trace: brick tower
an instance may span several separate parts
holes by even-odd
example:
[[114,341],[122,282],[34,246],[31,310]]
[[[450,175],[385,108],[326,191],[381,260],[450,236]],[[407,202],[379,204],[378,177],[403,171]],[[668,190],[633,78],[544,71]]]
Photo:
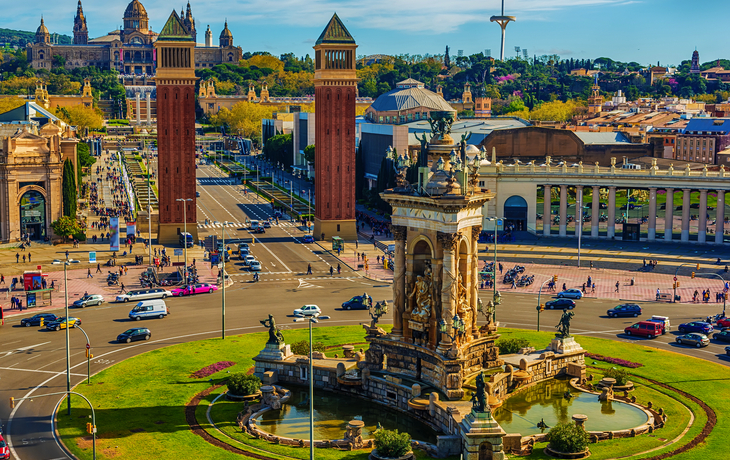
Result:
[[357,239],[355,216],[355,106],[357,80],[355,65],[357,45],[336,13],[315,43],[315,99],[316,111],[315,164],[316,200],[314,230],[314,237],[328,239],[337,235],[346,240]]
[[[177,13],[173,11],[154,44],[157,58],[157,69],[155,78],[157,89],[157,117],[159,216],[158,241],[162,244],[177,244],[180,233],[184,231],[184,220],[187,219],[187,230],[197,242],[196,208],[195,139],[195,85],[194,52],[195,42]],[[187,202],[175,201],[178,199],[192,199]]]

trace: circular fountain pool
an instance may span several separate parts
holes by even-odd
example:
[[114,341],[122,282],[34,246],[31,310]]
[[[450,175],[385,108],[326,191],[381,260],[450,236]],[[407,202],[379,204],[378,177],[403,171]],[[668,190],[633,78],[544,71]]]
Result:
[[[408,432],[413,439],[436,444],[436,432],[426,425],[411,417],[382,405],[357,398],[318,390],[315,394],[314,403],[314,439],[323,440],[342,439],[348,422],[358,417],[365,423],[362,434],[363,438],[371,438],[379,422],[385,429],[397,429],[401,432]],[[292,391],[292,398],[278,410],[266,411],[257,421],[258,428],[281,437],[308,439],[309,435],[309,401],[307,388],[286,386]]]
[[[617,401],[602,402],[598,400],[598,395],[582,392],[572,388],[567,379],[553,379],[537,384],[506,399],[501,407],[495,410],[494,417],[507,433],[519,433],[526,436],[543,432],[536,426],[541,419],[551,428],[559,423],[570,423],[572,414],[584,414],[588,417],[585,426],[587,431],[614,431],[630,429],[644,424],[648,419],[647,414],[639,408]],[[570,391],[574,398],[566,399],[564,395],[566,391]]]

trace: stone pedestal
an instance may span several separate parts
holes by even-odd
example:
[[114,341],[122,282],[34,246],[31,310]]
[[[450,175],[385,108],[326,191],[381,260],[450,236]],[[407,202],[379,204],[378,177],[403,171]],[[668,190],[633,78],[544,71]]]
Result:
[[[490,412],[475,412],[473,409],[460,423],[463,442],[463,460],[478,460],[481,458],[490,458],[494,460],[502,460],[506,459],[503,447],[503,443],[502,439],[506,434],[499,424],[495,421]],[[492,454],[480,455],[481,450],[485,450]]]
[[279,345],[275,344],[271,344],[267,343],[264,349],[257,355],[255,359],[272,360],[283,360],[293,355],[290,349],[290,345],[282,344]]
[[557,337],[552,339],[550,348],[553,352],[561,354],[575,353],[583,351],[582,347],[577,343],[573,337],[565,337],[563,338]]

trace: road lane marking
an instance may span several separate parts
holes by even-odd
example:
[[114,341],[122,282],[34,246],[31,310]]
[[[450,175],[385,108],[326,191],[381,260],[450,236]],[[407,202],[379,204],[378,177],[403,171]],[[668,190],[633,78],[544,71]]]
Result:
[[17,352],[25,351],[50,343],[50,341],[46,342],[29,346],[18,348],[12,351],[6,353],[3,357],[5,357]]
[[299,279],[299,284],[297,288],[321,288],[321,286],[314,285],[308,282],[303,280],[304,279]]
[[[37,373],[58,374],[58,371],[53,371],[33,369],[14,368],[12,367],[20,363],[15,364],[7,367],[0,367],[0,370],[13,371],[32,372]],[[88,377],[86,374],[79,374],[71,373],[72,376]],[[62,372],[65,374],[65,371]]]

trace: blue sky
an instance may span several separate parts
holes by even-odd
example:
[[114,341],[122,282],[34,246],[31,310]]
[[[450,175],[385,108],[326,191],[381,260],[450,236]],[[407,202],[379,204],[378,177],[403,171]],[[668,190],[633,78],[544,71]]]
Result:
[[[267,51],[275,55],[292,52],[299,56],[312,53],[311,47],[335,10],[358,43],[358,54],[441,54],[448,44],[454,57],[460,49],[467,55],[490,49],[493,56],[499,56],[500,26],[489,22],[489,17],[499,13],[501,0],[303,0],[192,0],[191,5],[198,32],[198,42],[203,42],[205,28],[210,25],[216,45],[226,17],[234,36],[234,42],[246,51]],[[529,55],[557,54],[564,58],[594,58],[606,56],[621,61],[634,61],[645,64],[675,65],[690,57],[696,46],[702,62],[722,58],[730,58],[730,41],[723,37],[723,21],[730,16],[730,0],[506,0],[505,14],[516,16],[517,21],[508,25],[505,51],[507,56],[515,56],[515,45],[528,49]],[[0,27],[36,31],[41,13],[50,31],[72,35],[73,17],[76,10],[76,0],[58,0],[32,9],[22,2],[5,2]],[[128,0],[82,0],[91,36],[103,35],[120,26]],[[186,2],[181,0],[177,3],[166,0],[141,0],[149,13],[151,29],[159,32],[172,8],[180,9]]]

